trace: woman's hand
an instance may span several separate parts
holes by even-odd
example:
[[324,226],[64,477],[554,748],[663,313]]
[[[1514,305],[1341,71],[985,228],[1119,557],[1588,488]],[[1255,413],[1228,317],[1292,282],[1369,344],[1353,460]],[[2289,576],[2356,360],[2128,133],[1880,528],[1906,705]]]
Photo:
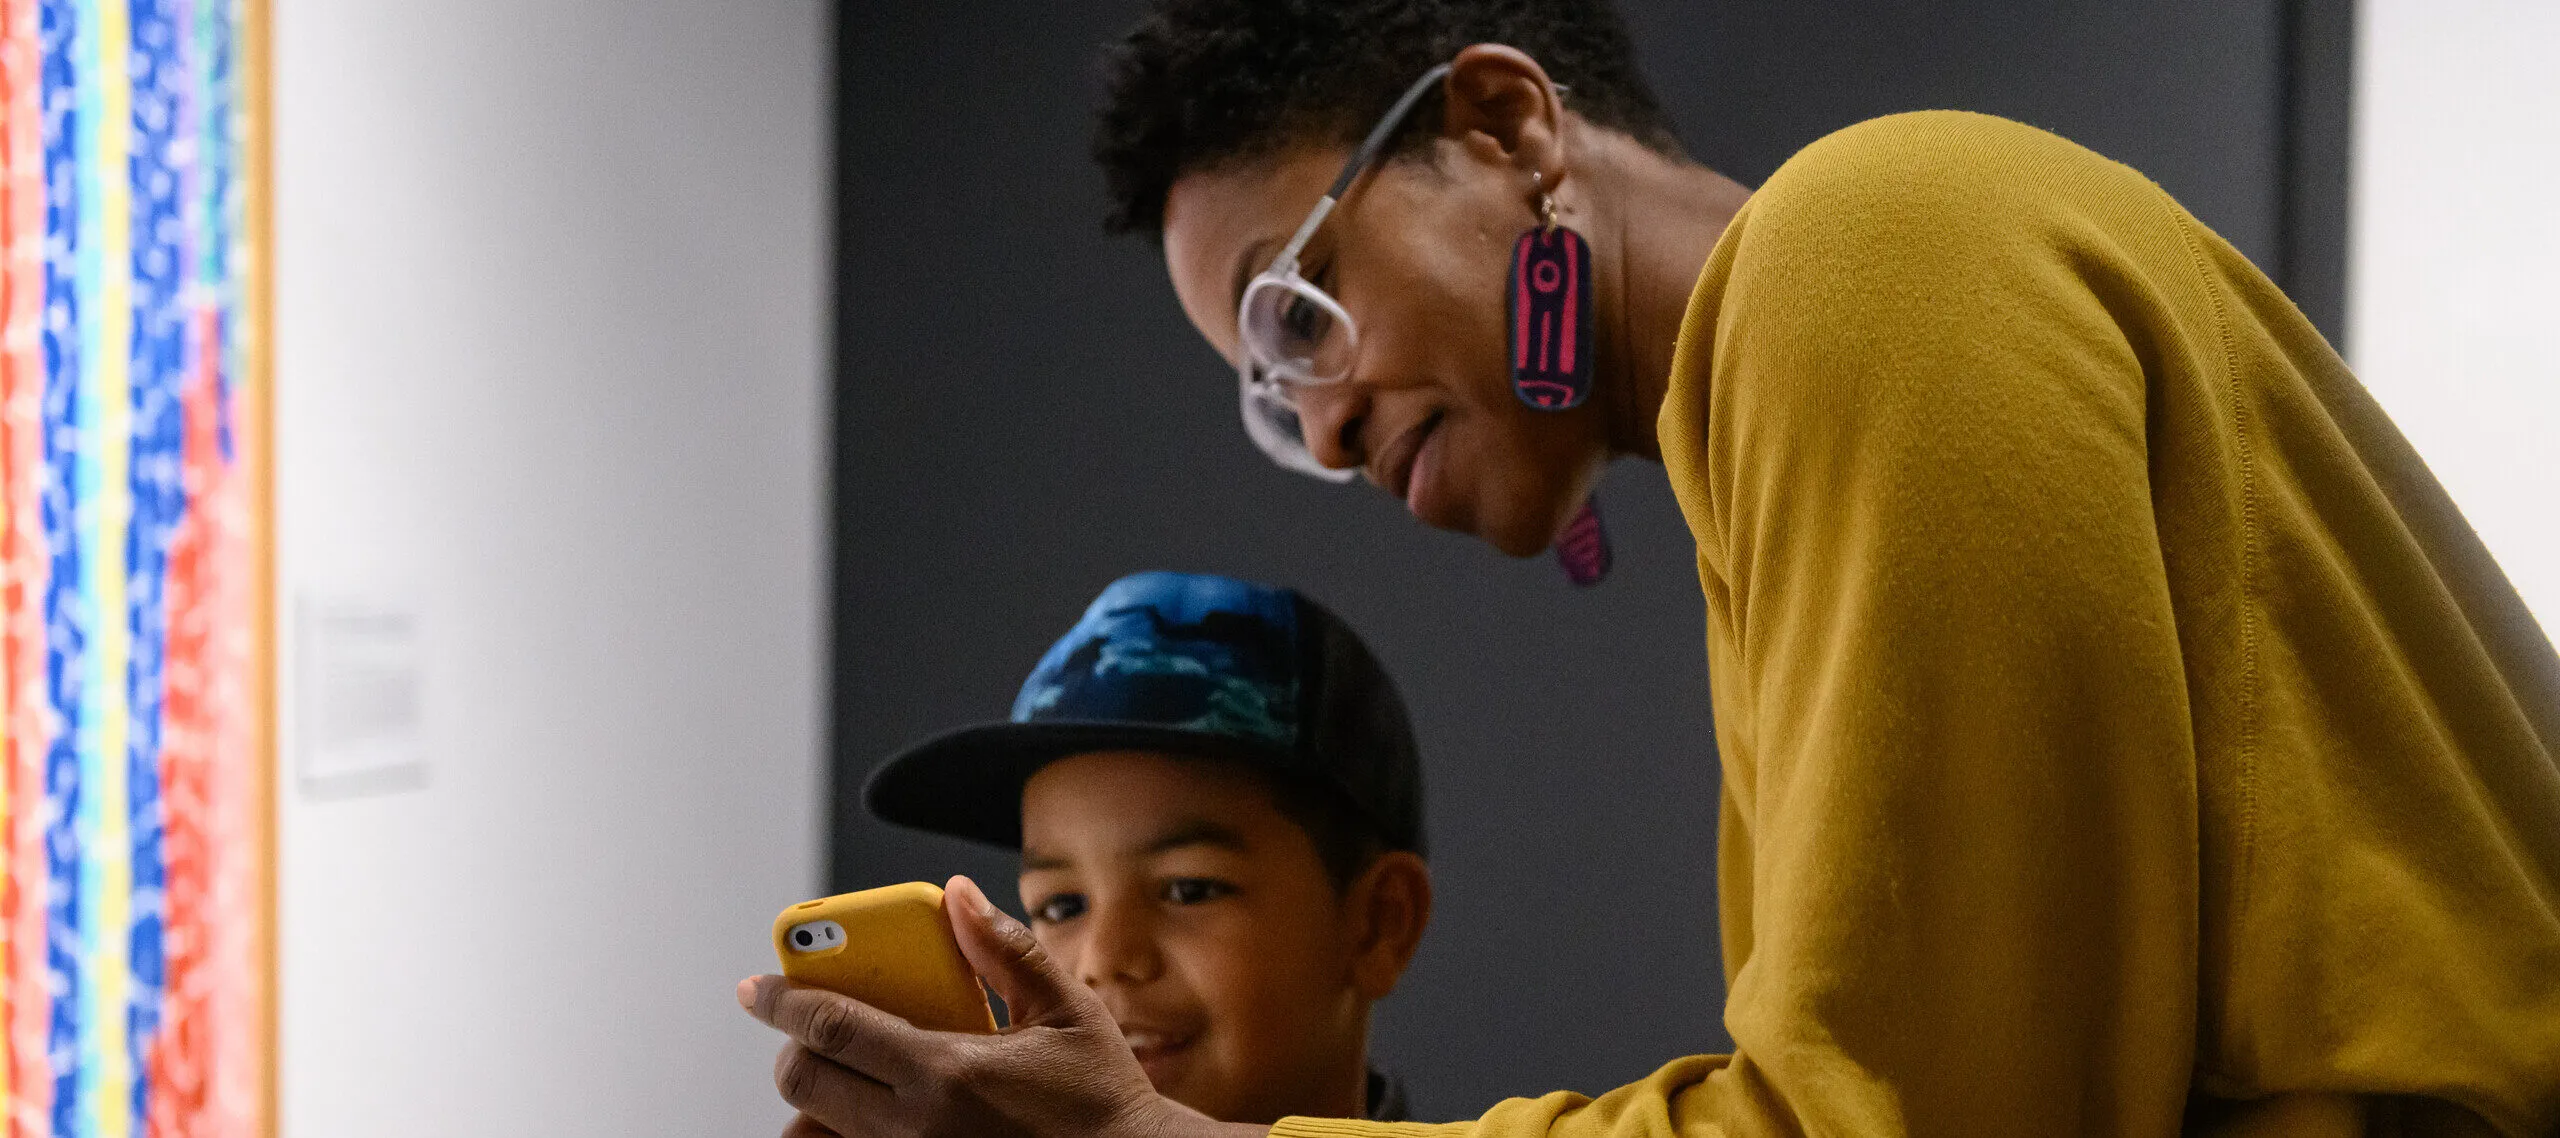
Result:
[[776,1082],[784,1100],[800,1112],[783,1138],[998,1138],[1259,1138],[1268,1128],[1217,1123],[1156,1093],[1104,1006],[1084,985],[1061,973],[1025,927],[998,911],[967,877],[953,877],[946,890],[944,908],[960,947],[976,972],[1006,1001],[1013,1024],[997,1037],[926,1031],[857,1000],[765,975],[740,983],[737,997],[753,1016],[791,1037],[777,1061]]

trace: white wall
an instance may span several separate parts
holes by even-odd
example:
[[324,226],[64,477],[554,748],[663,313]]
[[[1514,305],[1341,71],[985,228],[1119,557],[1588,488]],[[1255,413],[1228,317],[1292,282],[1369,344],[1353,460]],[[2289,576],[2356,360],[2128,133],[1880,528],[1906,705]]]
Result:
[[2560,632],[2560,338],[2560,96],[2560,5],[2547,0],[2359,0],[2350,234],[2348,358],[2456,499],[2549,632]]
[[287,777],[283,793],[284,1132],[292,1138],[704,1135],[778,1132],[769,1037],[734,1008],[733,981],[771,966],[767,922],[820,883],[826,20],[819,0],[277,0],[279,554],[285,599],[318,594],[413,605],[423,622],[427,781],[413,789],[316,796]]

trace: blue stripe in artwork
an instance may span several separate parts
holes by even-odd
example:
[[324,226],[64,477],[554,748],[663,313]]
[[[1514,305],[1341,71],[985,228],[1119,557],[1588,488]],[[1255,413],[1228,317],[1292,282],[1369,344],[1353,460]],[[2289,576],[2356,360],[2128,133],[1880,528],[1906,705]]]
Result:
[[233,321],[240,299],[230,242],[242,230],[241,205],[235,163],[241,141],[237,127],[235,30],[245,18],[237,0],[199,0],[198,15],[201,86],[199,90],[202,146],[197,150],[204,215],[198,226],[198,272],[214,310],[216,432],[220,455],[226,465],[236,459],[233,423],[233,389],[235,341]]
[[77,1134],[81,984],[80,842],[76,827],[81,793],[79,759],[88,617],[79,590],[84,577],[78,457],[82,445],[79,406],[81,323],[77,262],[81,250],[77,165],[78,25],[76,0],[39,0],[39,91],[46,200],[44,257],[45,301],[42,335],[46,382],[42,400],[44,469],[40,513],[52,558],[45,597],[47,711],[51,719],[44,777],[46,964],[51,1007],[46,1051],[53,1077],[52,1124],[56,1138]]
[[159,776],[169,612],[167,589],[170,550],[186,507],[182,473],[184,422],[182,395],[188,354],[190,261],[184,208],[190,149],[186,144],[188,65],[184,31],[192,32],[188,0],[130,0],[131,147],[127,163],[130,186],[133,327],[129,371],[132,424],[130,482],[134,509],[126,547],[131,655],[127,675],[131,728],[127,741],[128,809],[132,888],[127,929],[130,979],[126,1011],[133,1133],[145,1131],[149,1104],[149,1057],[160,1023],[164,983],[163,922],[165,911],[164,819]]

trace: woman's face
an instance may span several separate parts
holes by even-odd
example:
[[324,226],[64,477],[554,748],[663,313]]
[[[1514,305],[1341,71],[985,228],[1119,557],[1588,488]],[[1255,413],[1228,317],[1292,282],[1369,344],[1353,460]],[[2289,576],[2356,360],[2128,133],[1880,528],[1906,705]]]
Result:
[[[1302,274],[1337,298],[1357,326],[1358,342],[1346,382],[1296,389],[1309,451],[1329,468],[1358,468],[1428,525],[1471,534],[1516,557],[1544,551],[1583,502],[1608,455],[1601,397],[1565,413],[1530,409],[1511,392],[1505,349],[1505,276],[1516,237],[1538,221],[1527,175],[1508,163],[1489,161],[1463,146],[1440,139],[1429,156],[1374,163],[1299,256]],[[1270,264],[1340,170],[1346,150],[1312,146],[1187,174],[1173,185],[1165,212],[1164,245],[1172,281],[1190,321],[1231,364],[1238,358],[1237,310],[1243,285]],[[1611,299],[1605,279],[1593,307],[1604,314]]]

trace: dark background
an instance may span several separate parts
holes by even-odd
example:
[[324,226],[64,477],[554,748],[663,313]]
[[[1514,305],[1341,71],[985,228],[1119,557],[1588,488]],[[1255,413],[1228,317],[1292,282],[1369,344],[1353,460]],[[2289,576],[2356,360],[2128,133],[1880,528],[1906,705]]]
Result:
[[[891,748],[937,729],[1001,716],[1026,670],[1107,580],[1144,567],[1224,572],[1305,587],[1363,631],[1404,685],[1426,756],[1439,914],[1403,989],[1380,1009],[1375,1052],[1408,1080],[1421,1117],[1468,1116],[1507,1094],[1607,1090],[1679,1055],[1726,1048],[1712,874],[1717,787],[1693,550],[1656,466],[1623,464],[1602,488],[1618,547],[1617,573],[1596,591],[1573,591],[1546,560],[1508,562],[1465,539],[1423,530],[1382,494],[1292,477],[1259,458],[1236,426],[1232,373],[1183,322],[1153,246],[1100,233],[1101,181],[1085,156],[1099,47],[1136,18],[1137,3],[977,0],[840,6],[833,883],[845,889],[969,871],[1011,896],[1011,856],[886,828],[859,813],[860,776]],[[1751,185],[1822,133],[1881,113],[1943,106],[2002,114],[2057,131],[2149,173],[2286,285],[2334,338],[2342,300],[2348,43],[2345,0],[2108,0],[2104,2],[1652,0],[1624,5],[1649,73],[1695,157]]]

